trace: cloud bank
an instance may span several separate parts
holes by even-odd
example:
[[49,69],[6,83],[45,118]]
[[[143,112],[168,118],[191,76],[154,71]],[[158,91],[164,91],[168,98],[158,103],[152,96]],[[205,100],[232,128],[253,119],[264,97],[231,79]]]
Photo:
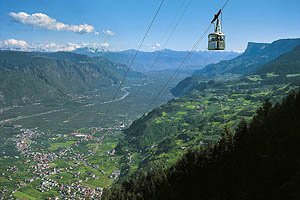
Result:
[[77,25],[70,25],[59,22],[45,14],[41,13],[35,13],[31,15],[24,12],[20,12],[16,13],[12,12],[8,14],[15,20],[15,21],[23,24],[32,26],[49,30],[60,31],[71,31],[80,34],[89,33],[93,33],[97,35],[100,33],[96,32],[93,26],[87,24]]
[[111,45],[108,43],[84,43],[80,44],[72,43],[61,44],[57,44],[53,42],[45,43],[29,43],[23,40],[9,39],[8,40],[0,41],[0,49],[3,50],[7,50],[28,51],[37,51],[46,52],[67,51],[73,51],[79,48],[83,48],[86,47],[94,49],[99,49],[107,52],[107,48]]

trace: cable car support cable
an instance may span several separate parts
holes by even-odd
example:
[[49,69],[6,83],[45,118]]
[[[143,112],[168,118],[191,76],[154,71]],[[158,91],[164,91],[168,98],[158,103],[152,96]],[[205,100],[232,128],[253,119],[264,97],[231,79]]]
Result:
[[[112,103],[115,100],[129,72],[139,52],[145,40],[145,39],[150,31],[151,28],[158,14],[161,9],[162,6],[165,1],[166,0],[162,0],[148,28],[134,56],[123,77],[112,99]],[[102,118],[100,122],[100,125],[106,117],[110,110],[112,104],[109,104],[109,106]]]
[[[161,50],[165,48],[167,45],[172,36],[176,30],[179,24],[186,12],[191,3],[192,0],[189,0],[177,21],[167,38],[167,39],[164,44],[160,49],[160,50],[154,60],[154,61],[151,66],[150,69],[152,69],[158,61],[162,53]],[[139,93],[141,89],[141,87],[139,87],[139,88],[135,94],[134,98],[135,97],[138,96]],[[161,40],[163,40],[169,31],[169,28],[165,33]],[[172,21],[174,21],[177,17],[180,11],[181,10],[179,10]],[[131,104],[130,104],[128,109],[130,109]],[[172,22],[170,26],[170,28],[172,24],[174,23]],[[185,2],[185,0],[183,4],[184,6]]]
[[197,41],[188,53],[183,60],[178,66],[175,71],[162,88],[153,99],[149,105],[144,113],[144,116],[149,109],[150,111],[151,106],[155,103],[158,98],[163,92],[167,87],[173,78],[176,77],[176,76],[181,69],[189,58],[190,58],[193,52],[198,46],[201,41],[207,33],[213,24],[216,19],[217,19],[216,16],[218,17],[222,11],[223,11],[227,4],[228,4],[229,0],[226,0],[225,4],[223,6],[215,16],[213,20],[212,20],[210,24],[204,32],[199,38]]
[[192,48],[188,53],[183,60],[176,69],[174,73],[171,76],[166,83],[154,98],[151,102],[147,108],[145,112],[147,112],[155,102],[162,93],[164,91],[171,81],[177,74],[185,63],[190,57],[192,54],[192,53],[199,44],[201,40],[202,40],[209,30],[211,28],[212,24],[210,24],[208,28],[206,30],[201,36]]

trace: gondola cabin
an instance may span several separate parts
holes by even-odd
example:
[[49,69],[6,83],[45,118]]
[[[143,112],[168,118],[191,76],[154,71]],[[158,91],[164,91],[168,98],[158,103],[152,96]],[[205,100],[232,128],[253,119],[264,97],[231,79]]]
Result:
[[212,33],[208,35],[208,50],[225,50],[225,34],[221,33]]
[[220,9],[219,12],[215,15],[213,20],[210,22],[213,23],[216,21],[215,25],[214,32],[208,35],[208,50],[225,50],[225,35],[226,34],[222,33],[222,28],[221,23],[219,19],[219,15],[223,13],[222,12]]

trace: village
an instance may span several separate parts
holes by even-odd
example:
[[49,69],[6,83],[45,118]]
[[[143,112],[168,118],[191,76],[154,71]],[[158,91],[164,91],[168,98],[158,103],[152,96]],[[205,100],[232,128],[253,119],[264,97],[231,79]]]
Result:
[[[117,159],[114,148],[106,143],[106,139],[105,134],[99,134],[99,132],[108,134],[112,134],[115,131],[120,131],[126,126],[124,122],[120,122],[112,128],[93,127],[89,128],[87,132],[74,132],[67,134],[51,134],[40,131],[38,127],[30,129],[21,128],[19,132],[12,140],[20,155],[12,157],[7,156],[0,158],[10,162],[15,159],[18,164],[7,166],[0,175],[0,178],[15,184],[12,190],[6,186],[0,189],[0,199],[12,198],[17,197],[20,193],[24,194],[26,187],[39,193],[43,196],[49,194],[49,199],[100,199],[105,185],[101,187],[101,180],[112,183],[120,177],[121,170],[117,168],[105,167],[110,163],[117,163]],[[22,173],[24,177],[17,176]],[[96,160],[98,158],[102,159]]]

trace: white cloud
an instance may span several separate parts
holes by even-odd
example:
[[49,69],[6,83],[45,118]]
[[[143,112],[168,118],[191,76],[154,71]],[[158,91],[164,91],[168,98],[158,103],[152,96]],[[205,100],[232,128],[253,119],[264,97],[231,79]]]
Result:
[[159,43],[155,43],[155,44],[151,46],[151,49],[155,50],[160,48],[161,46],[161,44]]
[[10,39],[6,40],[0,41],[0,49],[3,50],[9,50],[30,51],[37,51],[46,52],[67,51],[73,51],[79,48],[87,47],[96,50],[104,51],[108,51],[109,46],[111,45],[108,43],[83,43],[79,44],[75,43],[57,44],[53,42],[43,43],[29,43],[23,40]]
[[10,39],[6,40],[4,42],[5,45],[12,45],[16,46],[23,47],[27,46],[27,42],[22,40]]
[[0,41],[0,48],[5,49],[12,48],[10,49],[19,50],[23,50],[27,48],[28,46],[27,42],[22,40],[11,39],[7,39],[9,40]]
[[115,33],[110,30],[103,30],[103,33],[110,36],[113,36]]
[[41,13],[35,13],[31,15],[24,12],[22,12],[16,13],[12,12],[8,14],[16,21],[23,24],[41,28],[44,28],[49,30],[62,31],[70,31],[81,34],[86,33],[93,33],[97,35],[100,33],[96,32],[93,26],[87,24],[77,25],[70,25],[59,22],[45,14]]

